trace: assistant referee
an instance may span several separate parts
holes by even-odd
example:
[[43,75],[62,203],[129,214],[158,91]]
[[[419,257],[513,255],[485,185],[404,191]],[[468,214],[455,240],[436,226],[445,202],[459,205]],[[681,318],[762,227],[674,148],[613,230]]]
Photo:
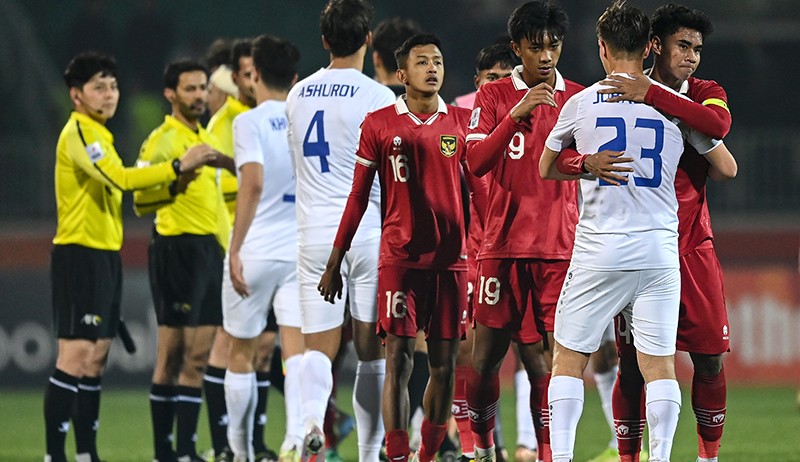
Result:
[[46,462],[66,462],[65,439],[71,420],[75,423],[77,462],[94,462],[98,460],[95,439],[99,409],[101,376],[112,340],[119,322],[121,290],[121,267],[119,253],[123,239],[121,209],[122,191],[139,189],[176,181],[180,174],[214,161],[218,155],[206,145],[197,146],[175,162],[144,168],[125,168],[115,148],[113,134],[103,125],[115,114],[120,96],[115,61],[109,56],[87,51],[72,59],[63,74],[74,109],[60,135],[56,150],[55,183],[58,222],[51,261],[52,292],[54,323],[58,344],[56,366],[45,393],[44,406],[46,437]]

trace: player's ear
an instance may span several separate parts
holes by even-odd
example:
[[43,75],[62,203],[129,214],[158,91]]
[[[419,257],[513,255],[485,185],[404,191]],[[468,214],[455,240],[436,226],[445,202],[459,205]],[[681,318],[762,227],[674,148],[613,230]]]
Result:
[[76,87],[70,87],[69,89],[69,93],[70,99],[73,104],[73,105],[77,107],[80,103],[80,89]]
[[292,87],[297,83],[298,79],[298,74],[296,73],[293,78],[291,82],[290,88]]
[[166,98],[168,102],[173,103],[175,98],[175,90],[170,88],[165,88],[163,92],[164,97]]
[[370,46],[372,42],[372,33],[370,30],[367,35],[365,40],[365,44],[368,46]]
[[408,79],[405,70],[401,68],[398,68],[396,72],[397,79],[406,86],[408,83]]
[[324,50],[330,50],[330,45],[324,35],[322,35],[321,38]]
[[660,39],[658,36],[654,36],[651,40],[650,42],[650,46],[652,50],[655,55],[660,55],[661,53],[662,44]]
[[648,57],[652,48],[652,42],[648,42],[644,50],[643,56],[643,60],[646,60]]
[[512,49],[516,56],[521,58],[521,51],[520,47],[518,43],[512,40],[511,42],[510,40],[510,45]]
[[474,82],[475,88],[478,89],[480,85],[479,84],[479,76],[477,75],[475,75],[473,80]]

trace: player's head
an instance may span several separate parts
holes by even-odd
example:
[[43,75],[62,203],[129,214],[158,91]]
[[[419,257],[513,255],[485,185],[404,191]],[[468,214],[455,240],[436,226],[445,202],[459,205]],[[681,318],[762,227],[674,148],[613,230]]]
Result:
[[610,72],[609,61],[643,61],[649,49],[650,22],[647,16],[639,9],[629,5],[623,0],[615,0],[604,12],[599,18],[596,25],[601,60],[607,72]]
[[682,81],[688,79],[696,70],[700,62],[704,39],[713,32],[713,27],[709,17],[697,10],[693,10],[681,5],[668,4],[662,6],[657,9],[651,20],[651,45],[655,58],[654,66],[658,68],[659,75],[668,76],[672,79]]
[[208,93],[207,88],[208,72],[205,66],[199,62],[191,60],[180,60],[168,64],[164,73],[164,96],[171,103],[173,115],[179,115],[192,123],[196,122],[206,109]]
[[117,80],[116,61],[110,56],[95,52],[84,52],[74,57],[68,64],[63,74],[64,80],[69,88],[70,98],[76,111],[86,115],[102,123],[113,116],[116,111],[120,95]]
[[511,75],[512,69],[521,62],[509,45],[508,40],[503,40],[502,43],[497,43],[483,48],[479,53],[476,59],[476,72],[474,80],[477,89],[485,83],[497,80]]
[[254,78],[256,84],[262,84],[266,87],[280,91],[288,91],[297,80],[297,67],[300,56],[299,50],[289,41],[268,35],[263,35],[256,38],[253,42],[253,59],[256,72]]
[[231,63],[232,44],[228,39],[222,38],[218,38],[212,42],[207,51],[204,59],[204,63],[211,73],[215,73],[216,69],[223,65],[230,67]]
[[370,25],[373,15],[373,7],[364,0],[330,0],[322,11],[320,19],[320,26],[324,47],[331,52],[332,57],[346,57],[354,54],[367,44],[370,38]]
[[398,69],[397,74],[398,78],[406,87],[408,93],[415,92],[424,96],[429,96],[438,93],[442,85],[444,77],[444,65],[440,40],[435,34],[422,33],[412,36],[401,45],[394,53]]
[[410,19],[398,17],[394,17],[383,21],[378,24],[372,33],[373,61],[374,66],[378,75],[378,80],[382,83],[387,84],[383,80],[393,79],[397,69],[396,61],[394,57],[394,51],[404,43],[409,38],[414,35],[422,32],[421,27],[414,21]]
[[251,39],[248,38],[244,39],[237,39],[232,45],[230,58],[233,80],[237,87],[239,92],[239,100],[251,107],[255,106],[255,99],[252,76],[253,64]]
[[537,0],[526,3],[514,10],[508,21],[508,32],[511,38],[511,46],[515,53],[522,60],[524,77],[528,80],[532,80],[534,85],[543,82],[555,83],[555,68],[560,57],[564,37],[569,26],[569,22],[566,12],[559,6],[552,2],[543,0]]

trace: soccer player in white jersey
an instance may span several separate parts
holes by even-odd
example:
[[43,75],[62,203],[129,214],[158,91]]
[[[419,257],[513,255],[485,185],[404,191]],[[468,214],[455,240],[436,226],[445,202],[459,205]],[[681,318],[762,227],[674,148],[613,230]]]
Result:
[[[650,461],[668,461],[681,405],[681,396],[674,368],[674,359],[680,292],[677,232],[677,202],[673,183],[683,147],[682,128],[651,107],[633,103],[607,103],[609,96],[597,93],[603,86],[596,84],[575,95],[566,103],[547,141],[540,163],[540,174],[547,178],[567,179],[556,170],[555,162],[561,150],[575,143],[578,152],[596,152],[608,149],[625,152],[626,157],[632,158],[632,172],[618,185],[599,179],[581,180],[583,202],[570,268],[563,286],[556,315],[554,360],[549,392],[551,447],[554,462],[572,460],[577,426],[582,410],[584,393],[582,375],[590,354],[598,349],[606,326],[616,313],[623,312],[632,322],[640,368],[646,383],[646,412],[650,435]],[[649,19],[640,10],[617,1],[596,22],[601,61],[608,74],[642,74],[642,63],[648,51]],[[689,132],[686,139],[702,154],[709,153],[719,143],[696,132]],[[706,158],[713,164],[715,159],[711,152]]]
[[[351,188],[360,125],[367,113],[394,103],[393,91],[362,74],[363,64],[370,38],[371,6],[362,0],[330,0],[321,14],[322,45],[330,52],[330,64],[300,82],[290,91],[287,102],[289,137],[297,178],[298,258],[297,270],[303,331],[306,350],[300,363],[302,411],[306,434],[303,451],[303,460],[314,459],[324,446],[323,423],[325,411],[332,388],[331,361],[339,348],[344,312],[344,300],[337,300],[333,307],[319,296],[317,285],[325,269],[330,249]],[[380,191],[376,184],[367,210],[342,268],[353,324],[354,340],[358,363],[353,397],[359,444],[359,461],[377,462],[384,433],[380,411],[381,397],[385,371],[385,360],[380,340],[376,334],[377,270],[381,223],[380,212]]]
[[302,432],[299,428],[299,395],[291,392],[298,387],[299,378],[297,364],[303,349],[297,298],[296,271],[296,216],[294,200],[295,184],[287,139],[286,98],[289,90],[297,79],[296,69],[300,54],[296,47],[287,41],[269,36],[262,36],[253,41],[254,78],[257,107],[238,116],[233,123],[235,161],[240,182],[235,221],[223,281],[223,313],[225,330],[232,337],[229,360],[224,382],[229,421],[228,440],[236,461],[248,461],[254,458],[252,434],[253,418],[257,399],[256,374],[253,367],[258,337],[266,325],[268,311],[274,308],[281,331],[286,368],[287,439],[281,449],[288,451],[301,443]]

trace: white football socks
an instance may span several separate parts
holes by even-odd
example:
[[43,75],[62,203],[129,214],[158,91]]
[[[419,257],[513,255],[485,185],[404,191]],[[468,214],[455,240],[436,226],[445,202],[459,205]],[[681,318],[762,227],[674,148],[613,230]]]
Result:
[[359,453],[359,460],[366,462],[378,462],[385,431],[382,418],[381,409],[382,394],[385,375],[385,359],[369,361],[358,361],[353,394],[353,405],[357,429]]
[[538,442],[536,436],[530,405],[531,386],[526,371],[523,369],[515,372],[514,377],[516,405],[517,438],[516,442],[517,446],[522,446],[534,450],[538,449]]
[[299,376],[303,378],[300,382],[301,414],[305,433],[314,425],[322,429],[328,401],[332,391],[333,381],[331,360],[322,352],[314,350],[309,350],[304,353],[300,362]]
[[229,421],[227,433],[230,447],[236,457],[241,459],[252,460],[254,456],[252,443],[253,421],[257,399],[256,372],[244,373],[234,373],[227,369],[224,380],[225,398]]
[[550,443],[553,462],[572,462],[573,456],[577,426],[582,413],[584,401],[584,384],[582,379],[566,376],[553,376],[550,381],[548,391],[550,415]]
[[303,420],[301,414],[302,413],[300,383],[300,365],[303,354],[297,354],[285,359],[284,362],[285,373],[284,384],[284,396],[286,412],[286,431],[281,450],[289,450],[293,447],[299,450],[301,449],[304,436]]
[[656,380],[646,384],[646,415],[649,432],[650,452],[650,462],[656,462],[669,461],[674,437],[678,422],[681,405],[681,394],[678,381],[669,379]]

